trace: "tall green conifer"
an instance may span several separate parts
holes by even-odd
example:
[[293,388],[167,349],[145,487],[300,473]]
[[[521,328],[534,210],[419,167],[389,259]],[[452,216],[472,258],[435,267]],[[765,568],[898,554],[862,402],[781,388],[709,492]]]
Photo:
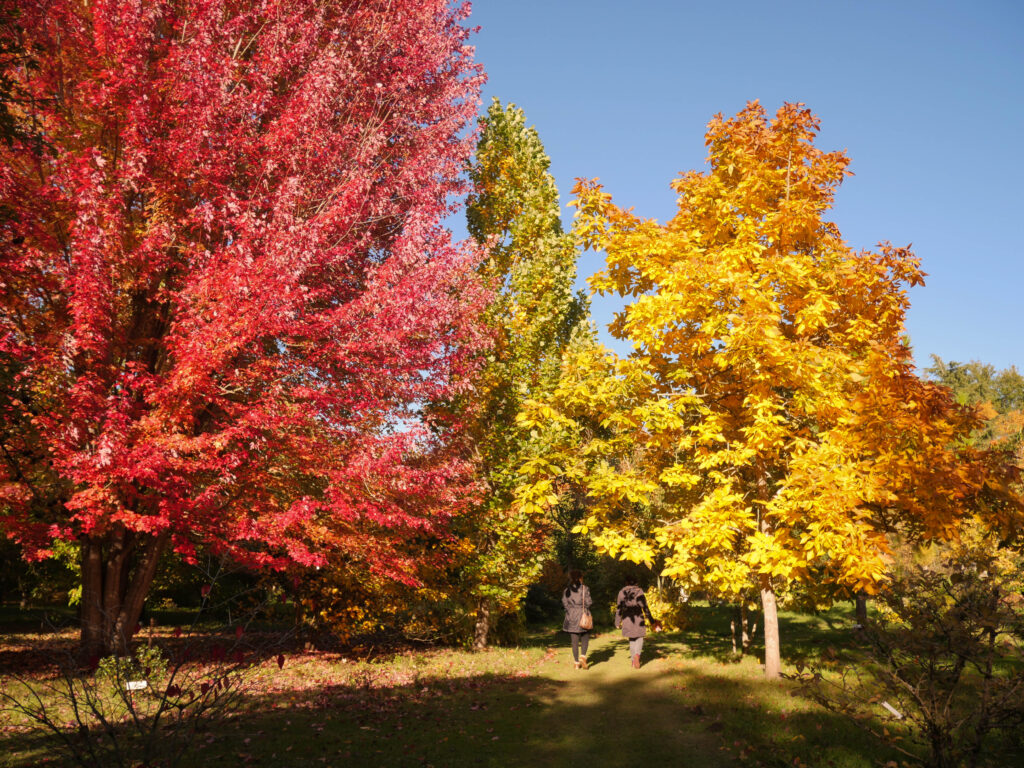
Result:
[[550,161],[535,129],[526,125],[523,111],[512,104],[504,107],[496,98],[481,121],[482,131],[470,177],[474,188],[467,206],[468,229],[473,238],[489,252],[480,269],[496,291],[486,316],[496,341],[477,386],[479,408],[475,430],[481,473],[488,492],[467,539],[472,548],[462,582],[477,612],[473,647],[485,647],[494,612],[513,612],[537,573],[547,546],[546,523],[514,503],[519,468],[532,438],[517,429],[516,420],[525,399],[541,397],[557,384],[562,354],[576,325],[586,320],[589,308],[585,297],[573,293],[577,253],[572,238],[562,230],[557,189],[549,169]]

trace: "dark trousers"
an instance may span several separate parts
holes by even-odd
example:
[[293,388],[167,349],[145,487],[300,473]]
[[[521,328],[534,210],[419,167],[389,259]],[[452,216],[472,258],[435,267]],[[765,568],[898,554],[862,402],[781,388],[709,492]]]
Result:
[[572,647],[572,653],[574,661],[578,661],[581,654],[585,657],[587,654],[587,650],[589,642],[589,630],[582,632],[570,632]]

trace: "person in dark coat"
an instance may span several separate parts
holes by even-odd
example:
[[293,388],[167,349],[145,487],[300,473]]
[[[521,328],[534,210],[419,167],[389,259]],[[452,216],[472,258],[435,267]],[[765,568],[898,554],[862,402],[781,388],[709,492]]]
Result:
[[587,669],[587,662],[586,658],[590,635],[590,631],[580,627],[580,622],[585,612],[589,612],[592,602],[589,588],[583,584],[583,573],[578,570],[571,570],[570,575],[570,584],[563,592],[562,599],[565,615],[562,629],[570,634],[573,662],[576,669]]
[[635,578],[628,575],[625,579],[625,586],[620,590],[616,602],[615,626],[621,628],[623,636],[629,640],[629,649],[632,668],[640,669],[640,657],[646,632],[645,619],[650,622],[652,629],[657,630],[658,624],[652,615],[646,600],[643,590],[638,586]]

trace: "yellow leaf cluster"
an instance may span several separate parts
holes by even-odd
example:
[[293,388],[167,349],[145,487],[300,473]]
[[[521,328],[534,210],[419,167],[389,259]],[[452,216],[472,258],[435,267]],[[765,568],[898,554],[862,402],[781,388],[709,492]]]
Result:
[[[726,596],[808,580],[871,593],[884,580],[890,563],[886,533],[897,525],[927,536],[953,537],[962,519],[980,507],[1007,526],[1021,516],[1021,502],[1010,489],[1008,471],[998,458],[962,446],[973,425],[944,389],[919,380],[903,340],[908,287],[924,281],[919,261],[909,250],[884,244],[875,252],[854,252],[825,217],[850,162],[843,152],[824,152],[813,145],[819,121],[803,105],[787,104],[771,119],[755,101],[733,118],[715,117],[708,126],[709,171],[684,173],[674,183],[679,211],[663,225],[618,208],[595,180],[576,186],[576,236],[581,244],[607,253],[606,269],[591,278],[592,289],[634,299],[609,327],[613,335],[632,344],[635,352],[622,361],[595,344],[579,346],[563,359],[563,381],[528,423],[549,426],[546,460],[587,496],[590,514],[578,527],[608,553],[638,562],[661,561],[663,575]],[[537,477],[542,464],[526,464],[524,474]]]

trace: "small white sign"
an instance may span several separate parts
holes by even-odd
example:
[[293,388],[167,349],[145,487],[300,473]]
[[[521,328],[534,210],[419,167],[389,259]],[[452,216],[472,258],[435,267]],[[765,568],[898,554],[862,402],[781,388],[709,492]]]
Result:
[[897,710],[891,705],[886,701],[882,701],[881,706],[891,713],[896,719],[900,720],[904,717],[902,713]]
[[126,684],[126,689],[129,691],[133,691],[142,690],[148,687],[148,682],[144,680],[139,681],[128,681]]

